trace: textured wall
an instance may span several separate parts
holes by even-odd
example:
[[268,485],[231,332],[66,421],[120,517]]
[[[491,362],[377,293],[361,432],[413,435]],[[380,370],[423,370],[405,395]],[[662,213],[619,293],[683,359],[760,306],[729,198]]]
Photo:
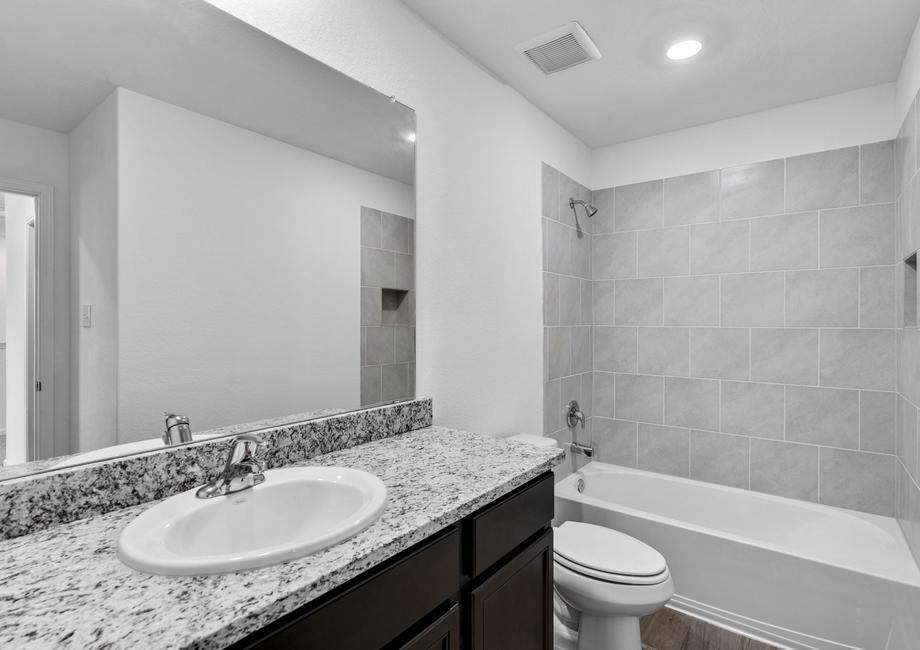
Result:
[[896,135],[897,124],[893,109],[896,87],[893,82],[770,109],[719,121],[599,148],[592,150],[591,187],[609,187],[745,164],[754,161],[775,159],[891,139]]
[[912,105],[916,94],[920,88],[920,21],[917,21],[911,41],[905,54],[901,69],[896,82],[896,90],[894,110],[897,123],[896,126],[900,126],[902,121]]
[[71,425],[72,452],[93,450],[118,443],[117,383],[118,379],[118,127],[119,92],[112,92],[109,97],[84,118],[69,134],[70,202],[74,293],[71,297],[77,314],[83,305],[91,306],[92,328],[74,326],[72,335],[73,417]]

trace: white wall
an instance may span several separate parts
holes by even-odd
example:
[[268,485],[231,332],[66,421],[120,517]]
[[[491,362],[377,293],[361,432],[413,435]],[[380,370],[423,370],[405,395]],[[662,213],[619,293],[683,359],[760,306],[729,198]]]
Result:
[[[4,342],[4,347],[0,351],[0,435],[5,435],[7,423],[6,394],[6,334],[7,300],[6,292],[7,286],[7,243],[4,223],[2,236],[0,236],[0,326],[3,330],[0,334],[0,341]],[[0,457],[0,465],[4,459]]]
[[894,117],[895,84],[891,83],[800,103],[596,149],[592,153],[591,188],[596,189],[668,177],[890,139],[898,133]]
[[895,105],[895,119],[897,127],[901,125],[912,101],[920,89],[920,21],[919,19],[905,55],[897,82]]
[[62,443],[68,439],[70,428],[70,250],[68,137],[63,134],[6,120],[0,118],[0,178],[9,178],[47,185],[53,187],[55,283],[53,297],[55,305],[54,340],[54,372],[55,454],[69,453]]
[[415,215],[412,187],[178,107],[122,89],[118,90],[118,443],[159,435],[164,409],[189,415],[196,430],[322,408],[356,408],[360,406],[360,205],[366,205],[411,217]]
[[5,194],[7,247],[6,264],[7,285],[6,290],[7,310],[6,321],[6,336],[7,346],[6,369],[7,440],[6,462],[11,465],[27,461],[28,448],[27,430],[29,359],[28,349],[29,345],[28,324],[27,275],[28,271],[27,222],[35,217],[35,198],[14,194]]
[[[3,232],[0,232],[0,342],[6,342],[6,337],[7,301],[6,295],[7,275],[7,245],[5,229],[5,223],[1,227]],[[2,421],[0,421],[0,428],[4,427]]]
[[209,0],[216,5],[314,57],[416,109],[418,118],[417,211],[418,340],[417,393],[435,398],[435,422],[496,434],[523,432],[540,433],[542,425],[541,160],[587,185],[590,155],[584,145],[521,96],[480,69],[397,0],[281,0],[260,4],[245,0]]
[[[117,95],[113,93],[88,115],[70,134],[71,202],[74,271],[72,316],[74,380],[73,398],[75,451],[86,451],[113,444],[118,440],[116,400],[118,325],[117,314]],[[92,305],[92,328],[84,328],[79,325],[80,305]]]

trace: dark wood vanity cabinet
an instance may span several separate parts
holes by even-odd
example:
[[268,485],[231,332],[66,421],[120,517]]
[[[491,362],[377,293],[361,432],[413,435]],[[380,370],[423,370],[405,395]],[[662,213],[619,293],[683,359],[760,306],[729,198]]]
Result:
[[409,650],[535,650],[552,648],[552,554],[553,474],[545,474],[352,580],[233,645],[233,649],[273,650],[278,649],[355,650],[386,648]]

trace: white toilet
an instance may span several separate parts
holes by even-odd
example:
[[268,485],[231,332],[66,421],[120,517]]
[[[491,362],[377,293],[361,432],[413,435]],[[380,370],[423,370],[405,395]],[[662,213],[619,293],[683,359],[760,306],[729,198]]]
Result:
[[663,606],[674,594],[674,586],[664,557],[653,548],[634,538],[614,530],[590,524],[568,521],[554,530],[554,581],[557,594],[570,608],[578,612],[579,622],[567,614],[565,606],[556,606],[556,617],[570,619],[560,621],[565,627],[578,630],[577,650],[641,650],[639,618],[651,613]]

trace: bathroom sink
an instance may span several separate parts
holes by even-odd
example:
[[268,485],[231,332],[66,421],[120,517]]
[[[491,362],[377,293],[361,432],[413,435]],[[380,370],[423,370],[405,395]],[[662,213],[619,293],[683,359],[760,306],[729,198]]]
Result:
[[144,572],[167,575],[198,575],[222,573],[267,566],[297,558],[332,546],[356,534],[377,520],[385,508],[387,490],[381,479],[364,471],[340,467],[299,467],[265,471],[265,482],[251,488],[225,496],[202,499],[196,496],[196,488],[167,499],[145,511],[125,527],[119,539],[117,557],[128,566]]

